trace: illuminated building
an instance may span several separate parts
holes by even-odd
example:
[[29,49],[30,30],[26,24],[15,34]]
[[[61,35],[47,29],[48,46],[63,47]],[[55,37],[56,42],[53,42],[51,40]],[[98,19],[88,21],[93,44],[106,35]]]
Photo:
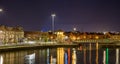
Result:
[[38,31],[25,31],[25,36],[24,34],[25,38],[27,38],[29,40],[39,40],[41,38],[42,34],[42,32]]
[[56,39],[59,43],[60,42],[64,41],[64,36],[65,38],[64,33],[64,31],[60,30],[56,30],[58,31],[55,31],[56,36],[57,35]]
[[120,33],[108,33],[110,34],[110,38],[114,40],[120,40]]
[[2,25],[0,27],[0,43],[3,44],[8,44],[17,43],[21,41],[22,39],[23,37],[24,39],[24,32],[22,27],[10,27]]
[[120,40],[120,33],[112,33],[108,32],[104,34],[105,33],[100,32],[102,33],[92,32],[81,32],[77,31],[75,32],[65,32],[64,34],[65,36],[69,36],[69,37],[72,41],[84,39],[107,39]]

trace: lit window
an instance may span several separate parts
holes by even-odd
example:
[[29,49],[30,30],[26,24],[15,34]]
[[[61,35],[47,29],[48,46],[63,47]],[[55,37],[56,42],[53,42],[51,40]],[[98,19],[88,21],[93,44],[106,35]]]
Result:
[[97,36],[94,38],[99,39],[99,37]]

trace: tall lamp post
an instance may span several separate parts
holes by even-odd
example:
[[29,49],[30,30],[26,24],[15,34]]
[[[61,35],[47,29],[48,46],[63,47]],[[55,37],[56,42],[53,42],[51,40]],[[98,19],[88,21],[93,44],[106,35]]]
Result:
[[[4,12],[2,11],[4,10],[0,8],[0,13]],[[3,42],[1,43],[0,44],[1,44],[5,43]],[[2,31],[1,30],[1,32],[2,32]],[[1,63],[0,62],[0,64],[1,64]]]
[[51,14],[52,18],[52,31],[54,35],[54,23],[56,14]]

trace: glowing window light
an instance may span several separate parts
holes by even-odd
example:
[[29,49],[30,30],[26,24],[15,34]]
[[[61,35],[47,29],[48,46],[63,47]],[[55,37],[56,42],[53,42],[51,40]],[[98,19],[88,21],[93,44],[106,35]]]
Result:
[[84,39],[86,39],[86,36],[83,36]]
[[3,31],[0,31],[1,34]]
[[99,37],[97,36],[94,38],[99,39]]

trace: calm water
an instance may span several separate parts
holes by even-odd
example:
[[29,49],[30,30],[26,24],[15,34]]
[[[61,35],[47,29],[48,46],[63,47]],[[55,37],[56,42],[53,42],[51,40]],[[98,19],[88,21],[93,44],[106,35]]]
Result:
[[[120,60],[119,59],[119,49],[115,48],[117,49],[108,49],[110,48],[100,49],[98,51],[98,47],[97,47],[98,45],[95,46],[95,47],[92,45],[90,44],[89,46],[85,47],[72,48],[71,47],[69,48],[62,47],[54,48],[50,48],[35,50],[27,50],[11,52],[1,52],[0,55],[0,64],[119,64]],[[94,50],[93,48],[94,47]]]

